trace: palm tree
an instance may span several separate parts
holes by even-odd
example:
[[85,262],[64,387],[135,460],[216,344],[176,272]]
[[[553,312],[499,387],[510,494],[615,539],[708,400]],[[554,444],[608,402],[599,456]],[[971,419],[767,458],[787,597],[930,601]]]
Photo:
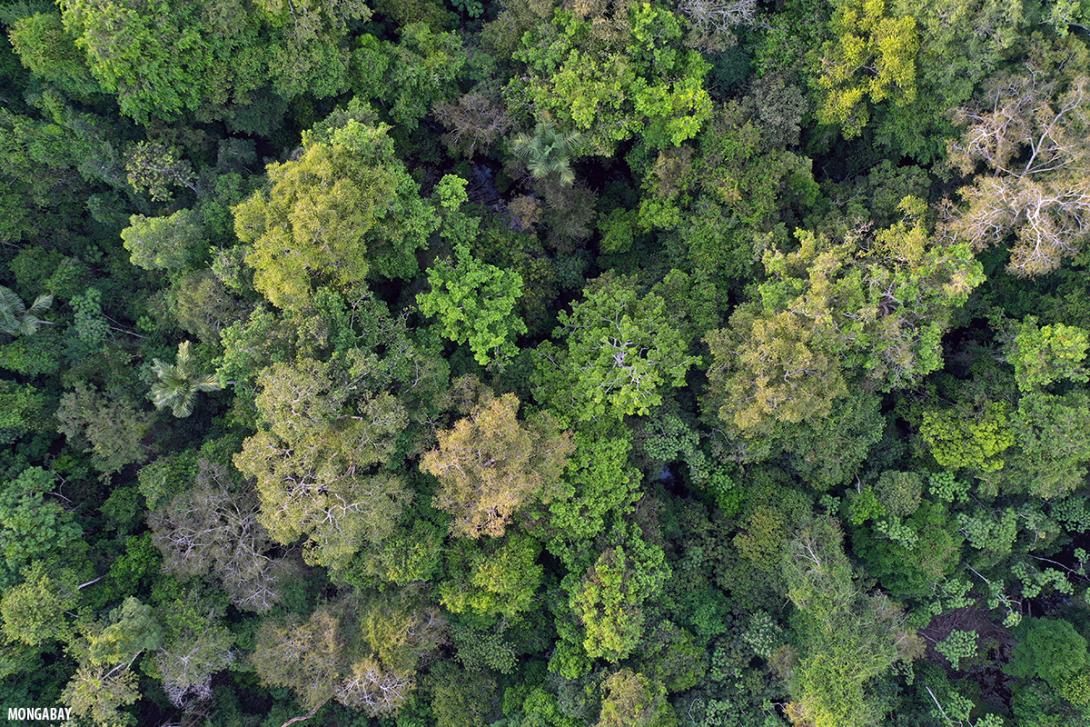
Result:
[[48,294],[39,295],[28,309],[18,295],[8,287],[0,286],[0,331],[14,337],[22,335],[32,335],[37,332],[40,326],[50,324],[39,316],[52,306],[53,296]]
[[532,176],[537,179],[543,179],[554,175],[563,185],[571,185],[574,180],[574,173],[570,165],[570,153],[576,137],[561,133],[553,127],[538,123],[532,134],[524,133],[516,135],[512,141],[512,151],[526,166]]
[[214,375],[201,375],[196,370],[196,363],[191,354],[189,340],[179,344],[175,364],[168,364],[158,359],[153,359],[152,370],[159,379],[151,388],[149,397],[157,409],[170,407],[174,417],[183,418],[189,416],[192,412],[197,393],[219,390],[221,387]]

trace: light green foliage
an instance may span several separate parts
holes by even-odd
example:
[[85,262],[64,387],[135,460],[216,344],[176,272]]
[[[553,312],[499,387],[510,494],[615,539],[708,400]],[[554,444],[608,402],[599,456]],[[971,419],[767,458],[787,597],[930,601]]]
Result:
[[936,650],[945,657],[953,670],[957,671],[962,660],[973,658],[977,653],[978,634],[974,631],[969,631],[954,629],[942,640],[935,645]]
[[48,572],[41,562],[25,571],[23,581],[17,585],[6,589],[0,601],[0,615],[3,619],[3,632],[8,639],[32,646],[37,646],[47,641],[67,639],[71,634],[71,622],[66,614],[78,604],[78,595],[75,582],[70,573],[63,571],[58,574]]
[[614,664],[631,654],[638,644],[643,632],[644,624],[643,603],[654,597],[662,587],[669,575],[663,552],[658,546],[644,541],[637,536],[629,547],[615,546],[603,551],[570,596],[570,605],[582,624],[585,635],[582,644],[587,656],[593,659],[603,658]]
[[714,357],[709,373],[711,398],[724,421],[748,434],[767,432],[777,423],[793,424],[829,415],[833,402],[848,393],[847,376],[867,380],[884,390],[907,387],[941,366],[941,336],[955,311],[983,279],[982,268],[965,245],[948,243],[932,237],[924,224],[922,200],[906,197],[899,207],[906,218],[872,235],[849,233],[841,243],[800,229],[795,233],[800,247],[789,252],[768,251],[762,260],[769,278],[758,286],[756,299],[735,309],[728,328],[710,332],[706,339]]
[[1011,553],[1018,531],[1018,513],[1012,508],[1007,508],[998,513],[987,511],[977,511],[971,514],[960,513],[956,516],[960,532],[964,534],[970,546],[978,550],[983,550],[1001,557]]
[[53,332],[31,337],[24,337],[5,344],[0,344],[0,368],[14,373],[30,376],[56,373],[60,365],[60,334],[53,328]]
[[[124,113],[141,122],[154,118],[169,119],[197,111],[203,103],[223,103],[232,86],[240,82],[242,94],[253,88],[257,79],[234,74],[247,69],[247,64],[233,64],[229,60],[233,48],[226,28],[216,34],[211,23],[202,18],[202,3],[161,1],[141,3],[130,0],[106,4],[83,0],[67,0],[60,4],[65,30],[76,38],[76,46],[84,52],[91,72],[104,90],[117,95],[121,109]],[[244,32],[236,36],[236,43],[248,34]]]
[[142,122],[154,117],[171,119],[186,111],[194,111],[213,90],[214,78],[209,72],[214,64],[207,37],[198,21],[199,4],[193,3],[156,2],[151,8],[135,2],[101,3],[75,0],[61,3],[64,29],[75,37],[76,46],[85,52],[87,64],[102,88],[118,95],[122,111]]
[[338,47],[349,21],[365,20],[371,12],[360,0],[261,0],[252,4],[157,0],[148,3],[131,0],[103,4],[87,0],[67,0],[60,5],[65,29],[76,38],[76,46],[84,51],[89,69],[103,89],[117,96],[122,112],[138,121],[173,120],[185,115],[216,118],[225,115],[225,106],[250,104],[264,82],[270,81],[278,93],[290,99],[307,91],[319,97],[333,95],[347,86],[348,52]]
[[627,513],[639,498],[640,471],[629,464],[630,438],[625,432],[593,435],[577,431],[574,436],[575,450],[567,464],[555,499],[548,506],[551,537],[546,543],[550,552],[571,567],[582,554],[586,544],[605,531],[610,518]]
[[513,622],[514,628],[505,618],[486,626],[475,623],[476,619],[459,619],[450,624],[452,645],[456,651],[458,661],[470,671],[485,671],[490,670],[502,674],[512,674],[517,666],[516,647],[513,637],[521,623],[517,621]]
[[71,707],[70,723],[92,725],[479,727],[1067,727],[1090,724],[1090,143],[1090,0],[12,0],[0,3],[0,704]]
[[1061,688],[1060,693],[1064,699],[1079,709],[1082,714],[1085,714],[1088,707],[1090,707],[1090,673],[1084,672],[1065,680]]
[[1051,567],[1039,568],[1024,561],[1014,562],[1010,569],[1011,573],[1019,583],[1022,596],[1026,598],[1037,598],[1043,594],[1054,593],[1070,596],[1074,593],[1074,588],[1065,571]]
[[1038,327],[1036,318],[1030,316],[1019,327],[1008,359],[1015,369],[1015,376],[1020,390],[1027,392],[1065,380],[1085,383],[1090,377],[1083,363],[1090,348],[1090,335],[1085,329],[1060,323]]
[[1086,20],[1090,9],[1084,0],[1061,0],[1052,5],[1045,14],[1047,21],[1052,27],[1056,34],[1063,37]]
[[537,351],[538,366],[535,377],[540,397],[557,409],[578,420],[586,421],[603,416],[618,418],[631,415],[646,415],[652,407],[661,403],[666,389],[684,385],[687,370],[699,362],[699,357],[688,355],[685,341],[671,322],[663,299],[654,293],[640,294],[633,281],[621,277],[608,276],[598,279],[584,290],[584,299],[574,304],[570,313],[561,311],[555,337],[565,337],[566,349],[560,349],[544,343]]
[[254,285],[277,307],[296,310],[309,304],[315,279],[346,289],[361,285],[368,277],[411,277],[417,270],[415,252],[426,244],[427,236],[438,226],[433,210],[419,195],[418,186],[396,157],[385,125],[374,125],[351,118],[344,125],[327,132],[308,134],[304,139],[304,153],[296,160],[268,165],[269,188],[266,192],[259,192],[234,208],[236,233],[243,242],[253,245],[246,259],[255,270]]
[[95,352],[102,348],[110,334],[110,326],[102,310],[102,294],[97,288],[89,287],[80,294],[74,296],[69,302],[73,310],[72,331],[85,352]]
[[141,215],[134,215],[130,218],[128,227],[121,231],[121,238],[133,264],[146,269],[159,269],[174,270],[192,263],[201,252],[205,234],[197,213],[187,208],[164,217],[145,217]]
[[328,97],[345,90],[349,85],[349,51],[343,45],[350,24],[368,20],[372,14],[368,5],[361,0],[255,0],[253,4],[270,28],[272,43],[261,48],[267,55],[268,70],[277,93],[289,98],[309,94],[319,97]]
[[474,258],[466,245],[456,247],[456,263],[440,260],[428,270],[428,280],[431,290],[416,297],[423,315],[439,317],[444,337],[461,344],[468,343],[476,361],[483,366],[493,360],[505,360],[519,351],[512,339],[515,335],[527,333],[526,326],[514,311],[522,292],[522,278],[517,272],[496,267]]
[[927,696],[931,702],[930,717],[938,724],[948,727],[952,725],[970,724],[974,727],[1003,727],[1007,724],[1000,716],[993,714],[980,715],[978,719],[972,721],[971,716],[976,708],[976,704],[972,700],[949,688],[942,690],[932,690]]
[[[527,65],[527,75],[513,79],[506,88],[510,108],[529,107],[539,123],[554,119],[562,133],[579,135],[573,151],[578,156],[590,154],[609,155],[617,144],[638,135],[653,148],[677,145],[695,136],[711,114],[711,100],[702,83],[709,67],[697,51],[683,49],[679,42],[683,34],[678,18],[667,10],[649,3],[633,3],[630,8],[623,5],[609,11],[610,19],[586,17],[592,13],[557,9],[551,24],[541,24],[524,37],[515,58]],[[616,30],[604,33],[608,23]]]
[[132,704],[139,698],[136,670],[132,668],[136,659],[146,651],[158,648],[161,642],[161,630],[149,607],[130,597],[110,613],[106,622],[88,624],[85,629],[85,640],[79,644],[80,666],[65,688],[62,697],[75,715],[87,717],[97,724],[134,724],[131,716],[120,711],[122,707]]
[[782,642],[783,635],[780,628],[765,611],[756,611],[750,618],[745,630],[742,635],[742,639],[756,655],[767,661],[771,659],[774,651]]
[[94,723],[113,727],[119,725],[136,725],[136,720],[132,715],[121,711],[123,707],[134,704],[140,697],[137,673],[131,669],[116,669],[106,666],[81,665],[61,694],[61,698],[75,716],[88,718]]
[[905,197],[897,207],[904,216],[902,220],[875,234],[874,243],[858,253],[863,262],[863,275],[867,288],[867,308],[862,315],[875,317],[869,327],[870,349],[862,360],[868,376],[885,388],[906,387],[918,381],[921,376],[941,368],[941,335],[949,326],[953,312],[967,301],[970,293],[985,280],[981,267],[964,245],[950,244],[929,234],[925,222],[925,205],[919,198]]
[[[679,461],[687,461],[693,469],[700,470],[706,469],[706,463],[702,462],[703,456],[698,447],[700,435],[676,414],[667,415],[647,420],[645,424],[644,435],[641,439],[642,449],[653,459],[664,464]],[[698,460],[694,468],[693,460]]]
[[933,598],[926,606],[926,612],[931,616],[937,616],[946,611],[950,611],[972,605],[975,601],[974,597],[970,595],[973,585],[966,577],[953,577],[944,581],[939,585]]
[[871,520],[876,520],[886,514],[875,493],[874,488],[869,486],[854,493],[849,491],[846,508],[847,521],[853,525],[861,525]]
[[110,613],[108,625],[87,635],[86,655],[89,663],[96,666],[115,666],[123,664],[131,664],[137,655],[157,649],[162,644],[162,629],[154,615],[152,608],[134,598],[130,597]]
[[964,468],[987,472],[998,471],[1004,467],[1003,453],[1015,444],[1015,437],[1010,427],[1008,405],[1004,402],[987,402],[980,410],[948,409],[924,411],[920,432],[935,459],[941,466],[955,470]]
[[678,724],[677,717],[666,697],[666,691],[662,684],[653,681],[643,674],[624,668],[613,673],[602,683],[603,699],[596,727],[673,727]]
[[[539,687],[533,687],[517,707],[517,712],[512,717],[512,724],[518,727],[579,727],[579,722],[563,714],[557,702],[557,698],[551,693]],[[505,713],[508,711],[505,704]]]
[[941,471],[932,474],[928,480],[928,492],[934,497],[940,501],[948,503],[964,502],[968,499],[969,487],[967,483],[957,479],[953,473],[946,471]]
[[836,360],[814,349],[814,331],[799,322],[798,318],[786,312],[767,317],[757,317],[747,310],[739,308],[731,318],[731,328],[713,331],[705,338],[714,360],[709,372],[711,398],[722,420],[744,431],[758,431],[770,428],[775,422],[798,423],[807,417],[827,416],[834,400],[848,392]]
[[898,517],[893,517],[877,521],[874,525],[874,530],[882,535],[893,543],[909,549],[915,549],[919,544],[919,536],[913,528]]
[[466,540],[449,551],[447,570],[449,579],[439,585],[440,603],[453,613],[471,613],[488,618],[504,617],[510,620],[532,608],[534,599],[543,575],[543,568],[536,562],[541,546],[528,536],[512,533],[497,543],[484,542],[479,546]]
[[901,104],[914,101],[916,93],[916,60],[919,44],[916,19],[909,15],[893,16],[885,0],[836,0],[829,31],[835,36],[823,46],[820,59],[820,72],[816,84],[820,100],[817,109],[818,120],[824,123],[839,125],[845,138],[851,138],[859,135],[869,120],[869,104],[878,104],[888,99]]
[[152,370],[158,380],[150,389],[149,398],[157,409],[169,408],[175,417],[184,418],[191,414],[198,393],[219,390],[220,386],[216,377],[211,374],[200,374],[197,369],[198,365],[190,351],[190,341],[183,341],[179,346],[174,364],[168,364],[158,359],[153,359]]
[[446,225],[444,232],[450,232],[449,227],[454,227],[457,233],[454,240],[466,242],[479,230],[479,220],[463,213],[462,208],[469,200],[466,190],[469,181],[452,173],[443,176],[435,186],[434,194],[445,217],[444,221]]
[[359,628],[365,642],[374,655],[391,669],[406,670],[414,669],[421,659],[435,650],[445,637],[446,624],[443,616],[436,608],[425,600],[418,590],[410,589],[399,591],[389,591],[378,594],[369,594],[364,598],[360,608]]

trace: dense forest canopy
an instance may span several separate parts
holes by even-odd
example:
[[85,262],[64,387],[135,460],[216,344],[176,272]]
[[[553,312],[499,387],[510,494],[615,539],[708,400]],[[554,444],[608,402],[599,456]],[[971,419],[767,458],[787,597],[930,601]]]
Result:
[[1090,0],[0,0],[0,708],[66,707],[71,725],[486,727],[1083,727],[1090,716]]

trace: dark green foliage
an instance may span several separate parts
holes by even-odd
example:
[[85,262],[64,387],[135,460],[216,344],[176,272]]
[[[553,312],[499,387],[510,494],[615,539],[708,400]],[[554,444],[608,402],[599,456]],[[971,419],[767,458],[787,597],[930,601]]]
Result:
[[1005,671],[1012,676],[1023,679],[1041,679],[1058,690],[1064,682],[1084,672],[1090,665],[1086,641],[1068,622],[1057,619],[1026,619],[1016,631],[1017,643]]
[[357,84],[366,99],[380,99],[388,106],[391,119],[401,127],[411,130],[417,126],[433,105],[449,100],[457,90],[457,80],[467,60],[460,37],[455,33],[433,31],[426,23],[411,23],[400,28],[400,36],[397,44],[377,40],[374,36],[366,35],[360,39],[360,46],[353,54],[353,63],[359,79]]
[[80,558],[86,551],[81,529],[70,512],[63,507],[63,501],[56,497],[47,497],[56,484],[55,475],[38,467],[30,467],[6,483],[0,499],[0,527],[3,559],[2,580],[5,588],[17,581],[20,573],[35,562],[54,568],[78,565]]
[[[958,561],[962,538],[942,506],[923,502],[912,515],[897,523],[902,526],[893,537],[868,528],[857,530],[852,537],[853,549],[864,561],[867,572],[873,574],[894,595],[900,597],[927,597],[943,578],[951,572]],[[883,512],[891,512],[885,506]]]

